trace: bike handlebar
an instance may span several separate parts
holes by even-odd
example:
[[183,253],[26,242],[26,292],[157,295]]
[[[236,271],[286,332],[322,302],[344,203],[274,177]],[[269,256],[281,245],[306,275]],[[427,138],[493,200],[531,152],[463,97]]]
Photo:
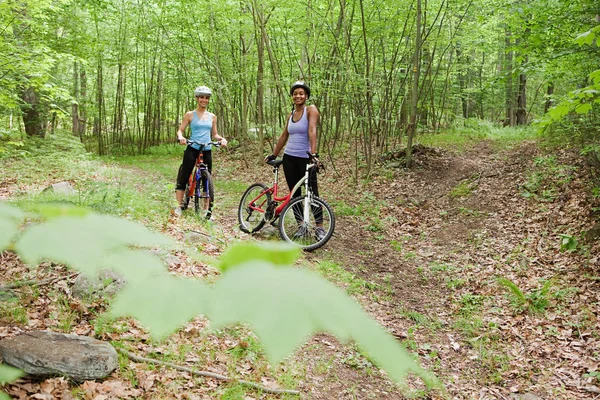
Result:
[[186,142],[188,145],[195,144],[200,146],[200,149],[202,149],[207,146],[209,145],[213,145],[217,147],[221,146],[221,145],[220,141],[212,141],[207,143],[203,143],[196,141],[192,141],[194,140],[187,139]]
[[[310,168],[315,168],[318,173],[319,171],[320,170],[325,170],[325,166],[324,165],[318,158],[318,154],[313,154],[308,151],[306,152],[309,156],[309,162],[312,163],[309,167]],[[278,167],[280,166],[282,161],[277,161],[277,157],[273,155],[272,155],[265,157],[265,162],[269,165],[270,165]]]

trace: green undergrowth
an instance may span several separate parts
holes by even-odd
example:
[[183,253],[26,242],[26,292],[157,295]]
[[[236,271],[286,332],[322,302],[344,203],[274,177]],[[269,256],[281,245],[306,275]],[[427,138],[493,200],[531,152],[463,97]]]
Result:
[[[170,215],[170,207],[174,206],[175,181],[183,147],[168,145],[150,149],[148,154],[137,156],[113,156],[99,157],[87,152],[77,137],[65,134],[55,134],[43,139],[34,138],[21,141],[19,145],[10,145],[10,151],[5,151],[0,157],[3,173],[3,179],[16,187],[11,202],[30,209],[44,204],[53,205],[61,204],[88,208],[103,213],[120,216],[141,222],[155,229],[161,229]],[[243,186],[230,178],[234,172],[232,167],[222,165],[216,160],[215,190],[219,195],[219,201],[215,205],[215,212],[231,207],[237,202]],[[58,182],[67,182],[73,189],[71,193],[56,192],[52,190],[43,190]]]
[[459,120],[452,126],[435,133],[426,133],[420,134],[415,137],[415,143],[430,147],[443,148],[458,151],[466,151],[482,140],[489,140],[496,149],[508,148],[525,140],[531,140],[536,139],[538,135],[535,129],[528,127],[503,127],[492,122],[475,119]]
[[563,164],[553,155],[544,155],[535,158],[526,180],[522,187],[521,193],[523,197],[540,202],[553,202],[561,193],[565,191],[567,186],[575,177],[576,167]]

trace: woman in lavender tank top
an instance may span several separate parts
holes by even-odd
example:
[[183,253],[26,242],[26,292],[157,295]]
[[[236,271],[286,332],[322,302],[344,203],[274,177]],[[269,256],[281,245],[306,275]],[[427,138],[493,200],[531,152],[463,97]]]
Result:
[[[273,151],[272,155],[266,157],[264,161],[275,159],[284,146],[283,165],[286,181],[290,191],[304,175],[310,159],[307,152],[311,153],[313,157],[317,158],[317,125],[319,118],[319,112],[315,105],[305,105],[310,96],[310,88],[302,81],[297,81],[290,87],[290,93],[294,104],[294,108],[290,115]],[[310,179],[311,189],[315,195],[319,197],[316,172],[312,169]],[[317,226],[316,233],[324,236],[325,232],[317,218]],[[293,194],[294,198],[302,194],[300,188]]]

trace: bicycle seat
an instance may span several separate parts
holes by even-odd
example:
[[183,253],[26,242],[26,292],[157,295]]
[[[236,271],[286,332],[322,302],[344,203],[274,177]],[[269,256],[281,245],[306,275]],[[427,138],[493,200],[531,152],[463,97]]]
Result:
[[279,167],[283,162],[282,158],[277,160],[271,160],[266,162],[267,164],[272,166],[275,167]]

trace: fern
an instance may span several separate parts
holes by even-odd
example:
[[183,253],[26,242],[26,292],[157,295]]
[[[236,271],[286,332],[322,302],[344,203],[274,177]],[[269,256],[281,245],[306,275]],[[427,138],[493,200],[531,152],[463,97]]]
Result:
[[505,287],[510,290],[511,296],[511,300],[517,308],[521,308],[527,303],[527,299],[524,294],[515,283],[508,279],[500,276],[497,280],[499,284]]
[[155,253],[148,251],[150,247],[163,246],[172,247],[175,243],[166,237],[149,231],[140,225],[117,218],[89,213],[82,215],[80,209],[71,214],[68,209],[58,213],[50,209],[41,210],[41,218],[51,217],[47,222],[27,227],[19,237],[17,233],[25,214],[16,208],[0,204],[0,251],[13,247],[28,264],[35,265],[43,259],[64,263],[91,276],[104,269],[112,269],[123,276],[128,283],[112,302],[109,312],[111,316],[132,316],[140,321],[156,339],[162,339],[199,314],[208,316],[216,327],[237,323],[248,323],[260,339],[270,360],[275,363],[281,361],[316,332],[327,331],[346,341],[353,340],[366,352],[396,381],[402,381],[411,373],[421,377],[430,388],[439,384],[435,377],[418,365],[400,343],[361,309],[344,291],[312,272],[289,267],[297,257],[297,250],[288,246],[269,243],[262,245],[241,244],[233,247],[221,257],[222,276],[213,287],[198,280],[171,276]]
[[497,278],[497,280],[501,285],[509,289],[511,297],[511,301],[514,306],[519,309],[522,310],[526,308],[530,313],[539,313],[545,310],[549,303],[549,293],[553,283],[551,280],[546,281],[542,287],[543,288],[533,290],[532,293],[524,294],[515,283],[504,277]]

